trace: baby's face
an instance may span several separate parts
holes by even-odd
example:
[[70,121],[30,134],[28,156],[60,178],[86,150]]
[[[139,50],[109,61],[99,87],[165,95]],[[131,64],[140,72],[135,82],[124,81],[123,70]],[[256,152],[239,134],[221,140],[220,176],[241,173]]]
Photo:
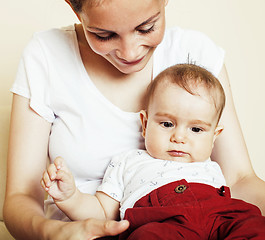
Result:
[[145,138],[146,149],[152,157],[165,160],[170,160],[184,162],[197,162],[204,161],[210,157],[212,150],[214,141],[216,137],[222,130],[222,128],[217,127],[217,112],[213,100],[209,97],[207,92],[201,87],[195,90],[200,96],[191,94],[176,85],[170,84],[160,84],[155,91],[148,109],[148,114],[141,112],[141,117],[143,128],[143,135]]

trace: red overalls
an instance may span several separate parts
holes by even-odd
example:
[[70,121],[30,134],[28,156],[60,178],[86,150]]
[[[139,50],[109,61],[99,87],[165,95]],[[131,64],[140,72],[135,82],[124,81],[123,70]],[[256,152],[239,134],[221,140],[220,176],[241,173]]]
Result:
[[210,239],[214,240],[223,239],[235,239],[239,240],[248,239],[265,240],[265,217],[262,217],[259,209],[255,206],[238,199],[232,199],[230,196],[230,191],[228,187],[222,187],[218,189],[208,185],[197,183],[189,183],[183,179],[158,188],[136,202],[133,208],[127,209],[125,215],[125,219],[129,220],[130,226],[128,230],[119,236],[119,240],[125,240],[123,239],[134,240],[138,239],[145,240],[156,240],[160,239],[171,240],[175,239],[199,240]]

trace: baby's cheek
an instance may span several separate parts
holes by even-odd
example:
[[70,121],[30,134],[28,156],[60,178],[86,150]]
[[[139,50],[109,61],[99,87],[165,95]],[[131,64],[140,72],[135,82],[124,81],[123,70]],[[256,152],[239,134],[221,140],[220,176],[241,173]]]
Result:
[[214,146],[211,141],[206,141],[204,145],[205,146],[202,146],[198,148],[196,153],[195,154],[194,152],[195,158],[197,154],[198,161],[204,161],[208,159],[211,155],[213,146]]
[[161,144],[157,144],[159,143],[155,141],[148,141],[148,143],[146,143],[146,149],[151,156],[155,158],[161,158],[161,154],[162,150]]

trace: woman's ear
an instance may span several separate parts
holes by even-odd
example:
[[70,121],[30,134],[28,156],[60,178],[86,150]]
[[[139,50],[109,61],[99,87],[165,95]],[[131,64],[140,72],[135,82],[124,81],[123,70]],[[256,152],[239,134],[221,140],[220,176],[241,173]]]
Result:
[[141,110],[140,113],[140,118],[142,126],[142,135],[145,139],[146,132],[146,128],[147,126],[148,116],[147,111],[143,110]]
[[65,0],[65,1],[72,9],[75,14],[81,23],[81,20],[79,14],[74,10],[72,5],[69,0]]

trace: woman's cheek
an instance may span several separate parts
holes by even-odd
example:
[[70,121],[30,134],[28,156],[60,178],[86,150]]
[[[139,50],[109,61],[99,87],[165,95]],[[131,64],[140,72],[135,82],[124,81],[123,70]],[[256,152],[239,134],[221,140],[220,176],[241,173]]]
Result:
[[160,44],[163,39],[165,31],[165,24],[162,23],[155,27],[159,30],[155,30],[149,37],[150,42],[150,46],[155,47]]
[[101,42],[100,40],[95,40],[91,41],[88,41],[90,48],[96,53],[100,55],[105,55],[112,51],[111,50],[109,44],[105,42]]
[[104,55],[108,54],[111,50],[111,46],[110,42],[106,41],[102,41],[98,39],[94,36],[92,34],[86,33],[85,35],[87,42],[92,50],[96,53],[100,55]]
[[161,43],[162,39],[163,41],[164,31],[159,31],[155,36],[154,35],[152,39],[151,37],[152,41],[152,44],[150,44],[154,47],[156,47]]

